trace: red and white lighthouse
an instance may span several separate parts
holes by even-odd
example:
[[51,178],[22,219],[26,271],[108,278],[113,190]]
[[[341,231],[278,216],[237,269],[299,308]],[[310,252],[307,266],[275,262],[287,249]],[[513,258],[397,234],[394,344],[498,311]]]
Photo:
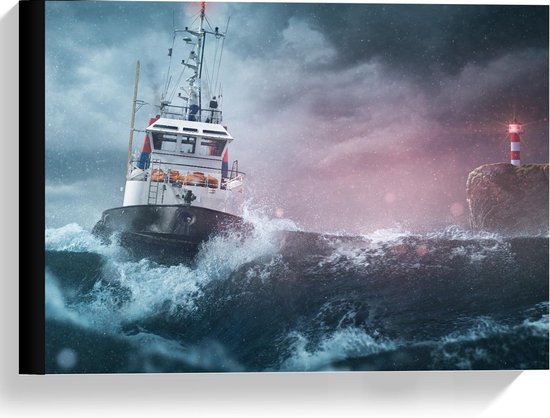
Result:
[[520,135],[523,131],[522,124],[518,122],[516,118],[514,118],[513,122],[508,125],[508,131],[510,138],[510,146],[511,144],[510,153],[510,161],[512,165],[519,166],[521,165],[520,158]]

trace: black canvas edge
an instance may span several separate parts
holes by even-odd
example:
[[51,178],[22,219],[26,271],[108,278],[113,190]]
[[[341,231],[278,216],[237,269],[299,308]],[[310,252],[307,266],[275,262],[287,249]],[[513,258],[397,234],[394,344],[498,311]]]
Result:
[[[20,146],[19,168],[19,179],[31,178],[40,180],[20,185],[20,216],[19,229],[20,233],[19,258],[19,374],[45,374],[45,277],[44,273],[45,257],[45,191],[44,187],[45,165],[45,2],[41,0],[19,2],[19,63],[20,67],[19,96],[19,113],[20,145],[24,142],[32,144],[30,153],[23,152]],[[24,185],[25,193],[21,192]]]

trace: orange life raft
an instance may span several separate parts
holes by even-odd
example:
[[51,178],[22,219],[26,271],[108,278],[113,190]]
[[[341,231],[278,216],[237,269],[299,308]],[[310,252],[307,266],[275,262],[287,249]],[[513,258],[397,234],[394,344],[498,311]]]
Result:
[[165,173],[160,169],[153,169],[151,173],[151,180],[154,181],[159,182],[163,182],[165,178]]
[[203,172],[191,172],[184,175],[180,175],[178,179],[184,183],[185,185],[204,186],[206,182],[206,178]]
[[171,182],[175,182],[179,180],[180,175],[179,171],[175,170],[171,170],[169,176],[170,183]]
[[186,174],[179,174],[177,180],[183,182],[184,185],[188,185],[199,186],[203,187],[206,186],[210,188],[218,188],[219,181],[215,176],[209,175],[207,176],[202,172],[195,171],[197,172],[189,172]]
[[218,183],[219,183],[217,178],[213,176],[209,175],[208,174],[207,181],[207,186],[210,188],[218,188]]

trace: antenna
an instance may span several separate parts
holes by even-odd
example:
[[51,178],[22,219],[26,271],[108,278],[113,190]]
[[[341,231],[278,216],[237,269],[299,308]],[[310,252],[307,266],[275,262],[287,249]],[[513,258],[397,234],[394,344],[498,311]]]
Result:
[[200,26],[199,31],[200,35],[199,42],[200,60],[199,65],[199,77],[198,75],[199,80],[198,95],[199,117],[200,119],[200,114],[202,107],[202,85],[201,81],[204,57],[205,45],[206,35],[205,37],[204,24],[205,14],[206,2],[202,1],[201,3],[200,22]]
[[131,165],[131,156],[133,141],[133,137],[135,122],[136,107],[137,101],[138,88],[140,69],[140,64],[139,59],[136,64],[136,71],[133,96],[131,121],[129,142],[128,149],[128,156],[127,175],[130,171]]
[[[213,89],[214,93],[216,93],[218,85],[220,68],[221,68],[221,62],[223,54],[225,39],[226,34],[227,36],[229,24],[231,16],[229,16],[227,21],[226,28],[226,29],[223,36],[221,49],[217,69],[215,67],[214,70],[216,73]],[[218,32],[216,30],[216,36],[220,36]],[[220,88],[221,90],[221,85]]]
[[[183,41],[192,46],[192,49],[187,60],[182,60],[181,63],[184,67],[189,68],[193,71],[193,74],[187,78],[188,90],[186,117],[189,121],[202,121],[202,76],[204,64],[205,46],[206,34],[212,35],[217,39],[221,37],[225,38],[224,34],[220,33],[217,26],[214,31],[204,29],[205,21],[209,23],[205,13],[206,6],[206,2],[200,2],[201,8],[198,18],[200,23],[198,29],[191,29],[187,27],[183,30],[175,30],[175,34],[179,32],[184,32],[192,36],[183,38]],[[221,117],[221,112],[218,116]]]

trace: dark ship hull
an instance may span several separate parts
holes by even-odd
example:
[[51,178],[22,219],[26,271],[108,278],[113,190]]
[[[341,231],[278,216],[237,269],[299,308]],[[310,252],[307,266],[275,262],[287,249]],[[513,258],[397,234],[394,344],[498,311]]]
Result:
[[244,225],[242,218],[230,214],[196,206],[168,205],[140,205],[138,206],[128,206],[109,209],[103,212],[102,217],[94,227],[92,233],[108,243],[115,234],[121,246],[125,248],[134,256],[140,258],[149,258],[161,261],[183,260],[192,258],[198,251],[200,245],[211,237],[225,232],[243,229]]

